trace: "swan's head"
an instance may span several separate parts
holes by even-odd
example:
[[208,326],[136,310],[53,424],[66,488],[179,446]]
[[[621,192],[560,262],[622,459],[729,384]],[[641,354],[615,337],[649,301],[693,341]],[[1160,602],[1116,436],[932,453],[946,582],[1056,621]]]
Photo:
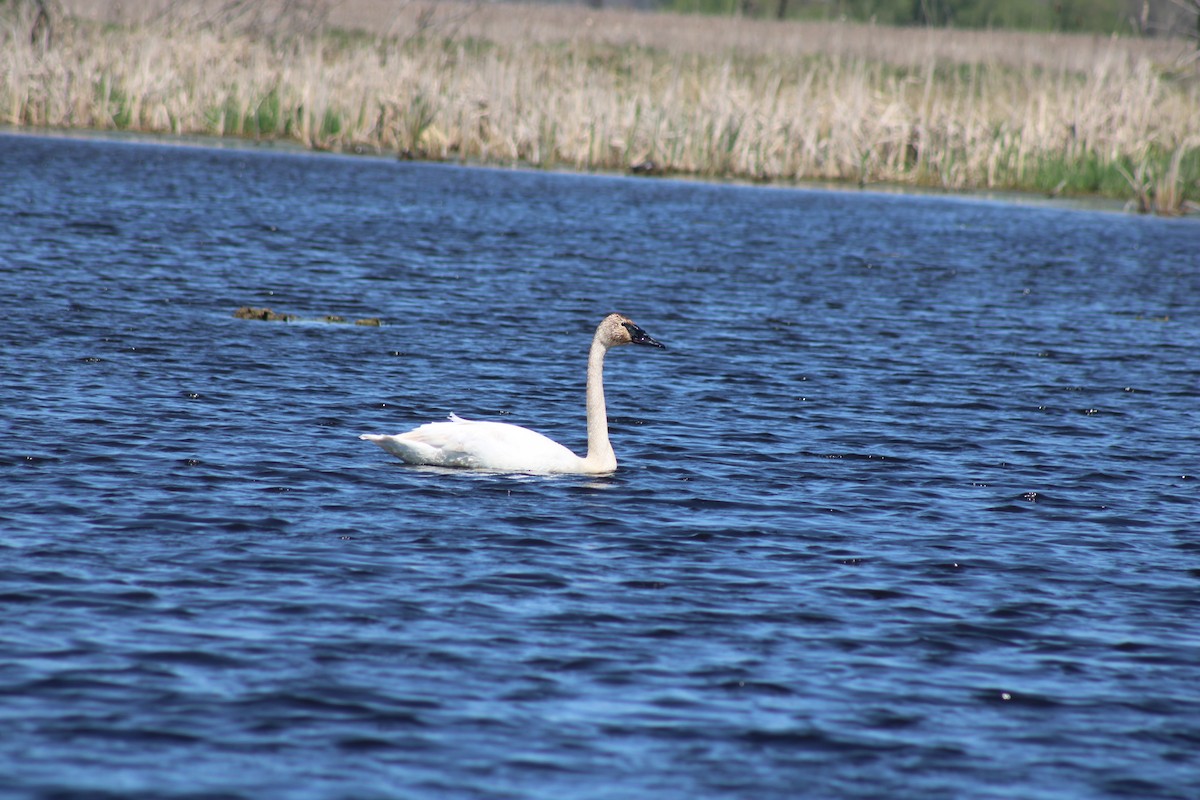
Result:
[[620,314],[614,313],[609,315],[600,323],[596,334],[597,338],[607,348],[628,344],[646,345],[664,349],[664,345],[654,339],[629,318]]

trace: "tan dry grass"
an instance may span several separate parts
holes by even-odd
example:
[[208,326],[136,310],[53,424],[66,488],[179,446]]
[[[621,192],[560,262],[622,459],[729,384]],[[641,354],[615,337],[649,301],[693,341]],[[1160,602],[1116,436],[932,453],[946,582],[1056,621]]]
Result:
[[[886,29],[869,26],[687,17],[564,6],[382,4],[379,0],[348,0],[326,8],[328,25],[368,30],[358,37],[268,36],[260,13],[253,30],[196,26],[198,5],[171,5],[165,16],[144,5],[153,23],[123,28],[78,25],[67,29],[50,51],[29,45],[11,25],[0,58],[0,105],[11,124],[290,137],[312,147],[402,152],[431,157],[619,170],[648,162],[670,172],[759,178],[915,182],[952,187],[1028,187],[1046,161],[1132,165],[1154,153],[1179,153],[1200,121],[1200,85],[1163,71],[1177,57],[1181,43],[1028,34]],[[67,5],[94,19],[114,19],[111,0],[68,0]],[[1194,189],[1182,178],[1181,197]]]
[[[1145,58],[1165,65],[1187,57],[1194,47],[1183,40],[1111,37],[1088,34],[1055,34],[927,28],[895,28],[853,23],[784,21],[645,12],[627,9],[590,9],[568,4],[524,5],[516,3],[423,1],[419,0],[309,0],[299,6],[332,27],[363,31],[375,36],[404,37],[419,31],[519,45],[564,43],[657,49],[666,53],[712,55],[735,51],[741,55],[798,57],[818,55],[858,58],[895,65],[922,66],[934,59],[940,63],[983,63],[1020,68],[1086,71],[1099,64],[1131,64]],[[67,12],[89,20],[137,24],[160,19],[215,19],[230,0],[144,0],[136,5],[121,0],[60,0]],[[266,20],[295,4],[297,0],[261,0],[257,19]]]

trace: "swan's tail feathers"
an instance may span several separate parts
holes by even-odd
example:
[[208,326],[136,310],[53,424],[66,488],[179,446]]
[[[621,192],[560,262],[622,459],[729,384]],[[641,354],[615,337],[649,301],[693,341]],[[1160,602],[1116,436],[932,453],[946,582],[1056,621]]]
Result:
[[359,439],[373,442],[387,452],[410,464],[424,464],[437,463],[437,451],[420,441],[402,434],[398,435],[362,434]]
[[373,442],[387,452],[409,464],[460,467],[477,466],[469,438],[464,439],[464,432],[479,424],[470,422],[451,414],[448,422],[429,423],[404,433],[394,435],[362,434],[359,439]]

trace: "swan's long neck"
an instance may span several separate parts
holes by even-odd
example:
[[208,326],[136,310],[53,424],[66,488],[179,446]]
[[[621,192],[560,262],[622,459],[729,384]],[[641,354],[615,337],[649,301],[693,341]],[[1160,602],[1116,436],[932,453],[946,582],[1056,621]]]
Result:
[[598,335],[593,342],[589,354],[586,390],[587,414],[588,450],[586,461],[590,468],[597,472],[605,472],[615,470],[617,465],[615,454],[609,440],[607,418],[602,376],[604,359],[607,349]]

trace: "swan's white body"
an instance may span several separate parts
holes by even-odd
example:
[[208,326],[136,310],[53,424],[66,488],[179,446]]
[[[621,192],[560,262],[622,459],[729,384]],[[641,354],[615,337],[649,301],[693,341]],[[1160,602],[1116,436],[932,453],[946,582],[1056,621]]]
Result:
[[451,413],[449,421],[426,424],[405,433],[395,435],[363,434],[359,438],[372,442],[409,464],[511,472],[593,474],[609,473],[616,469],[617,461],[609,439],[602,376],[604,356],[611,347],[632,343],[663,347],[629,319],[619,314],[610,314],[598,326],[590,349],[587,373],[587,412],[588,454],[582,458],[565,447],[537,432],[507,423],[465,420]]

